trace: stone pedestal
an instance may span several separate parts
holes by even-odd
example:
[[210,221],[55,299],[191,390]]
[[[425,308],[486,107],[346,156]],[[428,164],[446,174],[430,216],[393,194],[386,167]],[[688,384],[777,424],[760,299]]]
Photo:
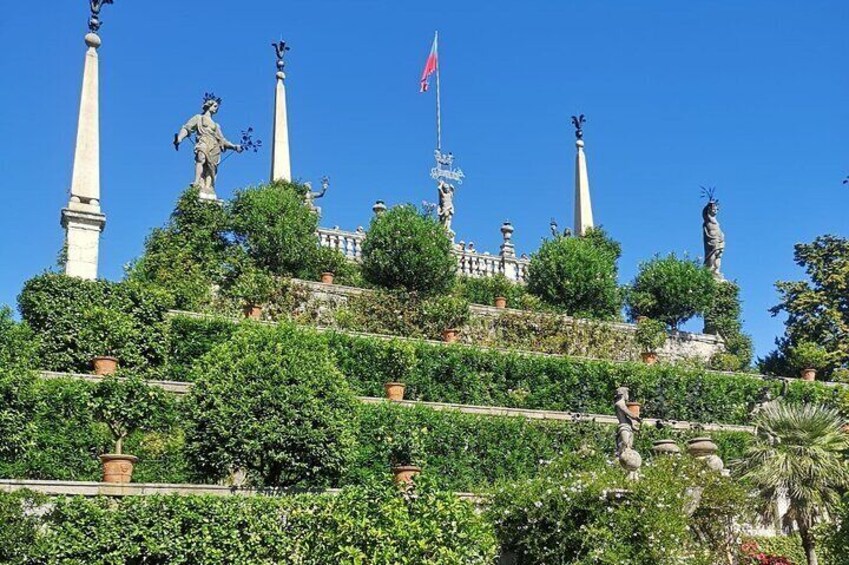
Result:
[[85,207],[71,203],[71,207],[63,209],[61,215],[61,225],[66,231],[65,242],[65,252],[66,256],[65,275],[92,280],[97,279],[100,234],[105,227],[106,217],[98,211],[74,209]]
[[577,139],[576,144],[577,152],[576,157],[575,180],[575,225],[574,234],[578,236],[584,236],[588,228],[593,228],[594,224],[591,201],[586,158],[584,151],[584,143],[582,139]]

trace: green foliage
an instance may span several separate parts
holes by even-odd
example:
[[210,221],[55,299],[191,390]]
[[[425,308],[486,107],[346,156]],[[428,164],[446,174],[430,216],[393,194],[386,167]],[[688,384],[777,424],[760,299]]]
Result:
[[663,322],[646,318],[638,319],[637,328],[635,334],[635,339],[637,343],[645,353],[655,353],[664,346],[668,338],[666,326]]
[[230,246],[228,238],[229,220],[226,211],[219,204],[200,200],[197,188],[189,188],[180,197],[168,223],[163,228],[155,228],[147,238],[143,255],[127,271],[128,280],[154,285],[169,292],[173,297],[174,305],[180,309],[197,310],[208,304],[211,299],[212,284],[221,274]]
[[167,405],[169,399],[162,390],[148,385],[136,375],[110,376],[97,383],[94,387],[91,396],[91,404],[94,417],[105,424],[110,431],[115,442],[114,454],[122,454],[123,444],[128,435],[138,430],[150,431],[166,426],[170,423],[161,419],[170,412]]
[[298,274],[307,269],[314,259],[318,246],[316,235],[318,216],[305,205],[304,196],[305,186],[296,183],[277,182],[270,184],[238,190],[230,206],[231,224],[236,240],[246,251],[255,264],[275,275],[289,276]]
[[489,277],[458,277],[452,293],[474,304],[493,305],[496,297],[505,297],[509,308],[529,310],[543,310],[547,308],[539,298],[530,294],[526,286],[509,280],[502,274]]
[[[597,459],[577,453],[571,460],[554,465],[538,478],[504,486],[496,491],[489,511],[503,547],[516,553],[520,564],[555,563],[582,565],[596,564],[669,565],[685,562],[703,565],[714,565],[722,561],[724,548],[715,542],[732,537],[736,521],[745,515],[745,492],[720,475],[712,472],[688,458],[659,458],[643,467],[641,481],[626,482],[622,469],[609,466],[598,466]],[[696,484],[702,488],[701,499],[694,499],[691,489]],[[697,506],[691,517],[688,512],[688,506]]]
[[829,360],[829,356],[825,348],[815,343],[804,341],[788,348],[788,360],[791,366],[798,371],[806,369],[821,369],[826,366]]
[[[780,535],[776,536],[747,538],[741,546],[743,554],[748,556],[755,555],[761,555],[770,556],[765,559],[773,559],[771,563],[782,565],[778,559],[784,558],[789,565],[804,565],[807,561],[798,534],[794,533],[790,535]],[[764,560],[750,557],[751,561],[743,561],[743,565],[761,565]]]
[[0,308],[0,458],[18,455],[31,443],[32,423],[29,417],[34,402],[31,396],[30,390],[35,377],[31,369],[36,366],[38,345],[32,332],[26,324],[14,322],[10,308]]
[[281,487],[328,484],[344,471],[352,443],[351,418],[355,402],[344,377],[334,366],[324,340],[318,335],[301,333],[290,325],[266,326],[245,323],[229,341],[213,349],[193,369],[195,385],[190,392],[187,407],[186,447],[191,461],[202,476],[218,479],[237,469],[247,469],[251,481],[259,485]]
[[191,377],[190,373],[192,364],[217,345],[228,340],[239,326],[228,318],[197,318],[185,316],[175,316],[169,320],[168,332],[169,336],[169,347],[167,371],[169,380],[182,381],[188,381]]
[[786,312],[785,336],[778,340],[778,351],[763,361],[767,369],[778,374],[788,374],[787,354],[790,347],[802,341],[817,343],[825,347],[829,353],[830,361],[826,375],[837,369],[849,369],[849,239],[824,234],[808,244],[796,244],[794,254],[795,262],[806,271],[809,281],[781,281],[775,284],[780,296],[780,303],[770,310],[774,316]]
[[715,285],[715,293],[713,302],[704,315],[704,333],[720,335],[725,341],[726,352],[718,354],[711,362],[712,367],[719,370],[741,370],[746,368],[751,364],[753,353],[753,346],[751,338],[742,331],[742,307],[739,295],[740,290],[738,285],[729,281],[722,281]]
[[311,269],[310,278],[315,280],[319,279],[322,273],[329,272],[335,274],[334,283],[358,287],[362,287],[364,284],[359,264],[353,261],[348,260],[340,251],[325,247],[319,247],[316,252]]
[[19,323],[14,321],[11,309],[3,305],[0,309],[0,368],[15,367],[28,367],[33,368],[37,367],[38,361],[39,345],[32,329],[25,323]]
[[243,305],[261,305],[269,301],[273,294],[276,286],[275,278],[266,271],[247,262],[238,266],[232,277],[228,277],[224,289],[225,295],[236,300]]
[[382,334],[439,339],[444,329],[461,327],[469,320],[469,304],[464,299],[450,295],[440,295],[427,297],[414,293],[383,290],[350,297],[346,307],[339,309],[335,314],[335,323],[343,329]]
[[629,313],[632,319],[642,316],[660,320],[667,324],[670,328],[675,329],[696,315],[704,315],[712,306],[717,284],[711,272],[706,268],[691,260],[677,258],[673,253],[664,258],[656,257],[640,265],[639,271],[627,294]]
[[55,371],[88,372],[92,357],[103,355],[104,338],[124,367],[143,370],[162,365],[167,349],[165,313],[172,306],[171,297],[165,291],[132,281],[114,283],[103,280],[91,281],[50,273],[35,277],[26,282],[18,300],[22,317],[40,340],[41,368]]
[[451,251],[451,242],[443,226],[433,217],[419,213],[411,204],[395,207],[373,218],[362,247],[362,270],[364,279],[371,284],[390,290],[403,290],[420,293],[425,295],[443,293],[449,290],[455,279],[457,266],[456,259]]
[[[751,445],[738,465],[738,472],[758,491],[761,515],[770,520],[783,519],[782,527],[789,529],[796,523],[806,553],[815,552],[814,527],[823,516],[835,516],[839,510],[840,496],[849,486],[849,463],[844,456],[849,447],[849,435],[841,429],[847,421],[834,410],[813,404],[793,405],[774,402],[765,406],[757,415],[754,421],[761,441]],[[788,502],[787,512],[782,516],[776,516],[776,506],[773,502],[779,493],[784,493]]]
[[[301,565],[335,565],[339,563],[382,565],[490,565],[495,557],[496,545],[491,526],[475,510],[473,506],[452,494],[417,485],[415,496],[405,495],[390,485],[350,488],[335,495],[312,494],[278,497],[240,497],[162,496],[111,498],[57,498],[47,515],[30,518],[39,526],[37,543],[15,546],[3,545],[0,552],[15,550],[23,557],[21,563],[84,563],[92,565],[123,563],[167,563],[173,565],[227,565],[235,563],[297,563]],[[5,536],[3,542],[15,542],[17,537]],[[11,495],[0,495],[3,506]],[[29,539],[36,528],[25,530]],[[16,515],[19,524],[24,518]]]
[[527,282],[528,290],[549,304],[561,309],[566,313],[577,317],[609,320],[618,318],[622,305],[622,295],[617,283],[617,263],[620,253],[619,244],[611,240],[600,230],[592,230],[584,237],[560,237],[544,241],[538,251],[532,255],[528,269]]
[[44,503],[44,497],[28,491],[0,494],[0,522],[3,526],[0,530],[0,562],[9,565],[28,565],[32,563],[31,558],[37,546],[40,523],[38,507]]

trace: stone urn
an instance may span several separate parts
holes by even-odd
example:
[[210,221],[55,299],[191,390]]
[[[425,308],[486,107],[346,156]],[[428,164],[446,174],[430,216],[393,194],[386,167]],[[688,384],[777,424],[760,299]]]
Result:
[[118,359],[110,356],[99,356],[94,358],[92,362],[94,375],[105,376],[114,374],[118,368]]
[[812,382],[816,380],[816,369],[809,368],[801,370],[801,379],[808,382]]
[[245,318],[256,320],[261,320],[262,307],[255,304],[248,304],[243,307],[243,313]]
[[661,439],[653,442],[652,452],[656,456],[677,456],[681,454],[681,449],[673,439]]
[[458,339],[458,335],[459,331],[455,328],[451,328],[443,330],[442,335],[443,341],[447,343],[455,343]]
[[321,275],[321,282],[325,284],[333,284],[334,278],[334,273],[330,272],[322,272]]
[[413,465],[407,465],[403,466],[393,466],[392,470],[394,477],[394,483],[397,485],[406,485],[413,482],[415,476],[421,473],[421,468]]
[[633,480],[637,478],[637,473],[642,465],[642,457],[636,450],[630,448],[626,449],[619,455],[618,460],[622,468],[627,471],[629,480]]
[[653,365],[658,362],[658,356],[656,352],[641,352],[641,358],[644,364]]
[[494,304],[497,309],[505,309],[507,305],[507,301],[506,297],[502,296],[497,296],[494,300]]
[[717,455],[718,449],[717,445],[708,437],[699,437],[691,439],[687,443],[687,452],[692,456],[705,462],[709,469],[716,471],[722,471],[724,467],[722,459]]
[[626,406],[633,415],[639,418],[641,410],[641,402],[629,401],[631,402],[626,402]]
[[399,401],[403,400],[404,396],[405,388],[405,384],[398,382],[388,382],[384,384],[385,397],[391,401]]
[[103,470],[103,483],[123,484],[131,482],[134,465],[139,459],[133,455],[119,454],[102,454],[100,458]]

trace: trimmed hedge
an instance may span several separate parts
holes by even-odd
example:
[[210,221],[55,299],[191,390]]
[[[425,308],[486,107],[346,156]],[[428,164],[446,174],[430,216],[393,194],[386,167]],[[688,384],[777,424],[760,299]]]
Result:
[[[383,382],[400,379],[407,384],[406,398],[417,400],[612,414],[615,388],[628,385],[632,398],[643,402],[643,414],[649,417],[707,423],[712,422],[747,424],[750,413],[767,389],[774,397],[783,395],[790,402],[815,402],[834,406],[849,415],[849,388],[831,387],[816,383],[765,380],[753,375],[719,373],[699,368],[663,364],[653,365],[562,357],[551,357],[483,350],[460,345],[444,346],[427,343],[354,336],[329,332],[324,335],[340,369],[356,392],[361,395],[382,396]],[[236,324],[222,320],[174,318],[172,344],[191,343],[191,354],[201,355],[235,330]],[[413,349],[413,358],[403,376],[385,361],[399,348]],[[176,377],[184,373],[194,360],[180,356],[187,351],[183,348],[172,355]],[[315,330],[301,328],[307,335]]]
[[18,554],[21,563],[84,563],[90,565],[110,565],[118,563],[167,563],[171,565],[221,565],[237,563],[296,563],[300,565],[351,564],[394,565],[428,563],[450,565],[493,564],[497,549],[493,528],[471,505],[452,494],[419,487],[414,498],[406,495],[390,484],[378,487],[344,489],[339,495],[308,494],[280,497],[241,497],[159,496],[84,499],[59,497],[52,500],[53,506],[44,516],[27,517],[21,509],[20,495],[0,494],[0,508],[16,529],[0,537],[0,542],[14,547],[0,547],[0,555]]

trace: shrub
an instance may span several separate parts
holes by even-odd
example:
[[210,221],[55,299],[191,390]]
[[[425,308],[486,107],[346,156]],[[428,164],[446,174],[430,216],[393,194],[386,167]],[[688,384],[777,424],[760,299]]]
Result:
[[212,286],[221,275],[225,259],[231,246],[229,239],[229,218],[222,206],[198,199],[198,188],[189,188],[180,197],[166,226],[154,229],[146,240],[143,255],[128,268],[128,279],[142,283],[155,285],[171,294],[176,308],[196,311],[210,302]]
[[129,344],[138,343],[140,330],[134,324],[131,316],[120,311],[110,309],[99,306],[94,306],[83,312],[78,339],[83,343],[90,344],[96,354],[92,356],[114,356],[121,359],[123,351],[127,348]]
[[0,459],[19,455],[32,441],[32,425],[30,415],[34,402],[31,391],[35,376],[30,369],[36,367],[37,343],[33,334],[26,324],[14,322],[10,308],[0,308]]
[[40,343],[41,369],[58,371],[85,372],[89,370],[92,357],[102,354],[101,334],[90,332],[87,327],[90,318],[102,315],[112,319],[121,318],[122,334],[127,341],[115,344],[123,367],[144,370],[157,367],[164,362],[167,349],[165,314],[172,304],[170,295],[160,289],[132,281],[116,283],[103,280],[91,281],[50,273],[35,277],[26,282],[18,300],[22,317],[35,333]]
[[788,350],[788,354],[791,365],[798,371],[806,369],[821,369],[828,364],[828,352],[821,346],[812,342],[801,342],[794,346],[791,346]]
[[245,323],[229,341],[213,349],[193,369],[195,385],[189,395],[187,407],[186,447],[193,464],[202,476],[219,479],[236,469],[247,469],[250,481],[261,485],[281,487],[300,486],[322,486],[335,480],[344,470],[351,447],[351,416],[354,410],[355,401],[344,377],[334,366],[325,342],[320,336],[303,334],[290,325],[266,326]]
[[715,293],[713,302],[704,315],[704,333],[721,335],[725,342],[725,353],[718,354],[710,363],[713,368],[721,370],[742,370],[750,366],[753,355],[753,346],[751,338],[743,332],[742,307],[739,295],[740,290],[738,285],[729,281],[720,281],[715,287]]
[[94,386],[91,396],[91,404],[94,417],[105,424],[111,432],[115,444],[113,453],[122,454],[125,439],[132,433],[138,430],[149,431],[165,426],[169,423],[161,419],[169,412],[166,404],[167,398],[161,389],[152,387],[133,374],[124,379],[116,376],[107,377]]
[[531,295],[525,285],[509,281],[502,273],[491,277],[458,277],[453,293],[458,296],[472,303],[492,306],[496,297],[502,296],[506,298],[508,307],[529,310],[544,310],[545,306],[538,297]]
[[309,278],[317,281],[324,272],[329,272],[335,274],[334,283],[357,287],[361,287],[364,283],[360,269],[359,264],[346,258],[340,251],[325,247],[320,247],[316,252]]
[[4,524],[0,531],[0,562],[9,565],[27,565],[34,562],[40,525],[40,515],[38,509],[44,502],[44,497],[35,493],[26,491],[20,491],[12,493],[0,493],[0,524]]
[[664,346],[667,340],[666,326],[660,321],[645,318],[638,321],[635,339],[645,353],[655,353]]
[[676,329],[697,314],[703,314],[712,306],[716,285],[715,279],[709,270],[693,261],[677,258],[673,253],[663,258],[657,257],[640,265],[639,271],[628,293],[628,309],[632,319],[643,316],[664,321],[671,329]]
[[276,182],[271,184],[244,189],[237,192],[230,207],[231,223],[236,240],[246,251],[255,264],[275,275],[292,276],[308,271],[316,253],[318,244],[316,236],[318,217],[304,202],[305,186],[296,183]]
[[276,287],[275,279],[266,271],[249,264],[244,264],[237,267],[237,269],[228,280],[224,289],[224,293],[237,301],[242,305],[261,305],[269,301]]
[[373,218],[362,247],[362,273],[367,282],[386,289],[412,291],[427,295],[446,292],[455,281],[457,264],[451,248],[452,244],[443,226],[433,217],[419,213],[411,204],[395,207]]
[[602,234],[580,237],[560,237],[544,241],[538,251],[532,255],[528,269],[527,282],[528,290],[546,302],[573,316],[598,319],[616,319],[623,304],[617,281],[617,245]]

